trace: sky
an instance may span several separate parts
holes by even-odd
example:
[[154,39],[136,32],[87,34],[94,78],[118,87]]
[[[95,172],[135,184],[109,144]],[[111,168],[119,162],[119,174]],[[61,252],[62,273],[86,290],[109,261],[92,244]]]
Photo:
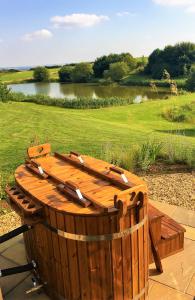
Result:
[[0,68],[5,67],[30,66],[53,64],[61,64],[84,61],[92,61],[97,57],[105,54],[114,53],[129,52],[134,56],[148,56],[155,48],[163,48],[168,44],[173,44],[183,41],[190,41],[195,43],[195,0],[98,0],[94,1],[88,0],[0,0]]

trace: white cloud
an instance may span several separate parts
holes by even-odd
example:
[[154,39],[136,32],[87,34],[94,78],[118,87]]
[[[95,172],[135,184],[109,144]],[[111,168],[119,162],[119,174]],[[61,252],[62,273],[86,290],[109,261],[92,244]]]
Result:
[[52,32],[46,29],[40,29],[42,30],[33,31],[35,32],[25,34],[22,38],[23,40],[27,41],[31,41],[37,39],[48,39],[52,37],[53,36]]
[[119,12],[115,14],[119,17],[128,16],[133,16],[131,17],[138,15],[136,13],[132,13],[127,11],[121,11],[123,12]]
[[195,0],[153,0],[153,2],[155,2],[157,4],[167,6],[187,6],[195,4]]
[[109,17],[108,16],[92,14],[76,13],[74,13],[74,14],[62,16],[55,16],[51,18],[51,22],[52,22],[55,28],[59,28],[63,27],[64,28],[83,27],[91,27],[104,21],[108,21],[109,19]]
[[120,17],[129,15],[131,14],[127,11],[123,11],[125,12],[118,12],[116,15]]
[[188,13],[195,13],[195,5],[192,5],[188,7],[186,9],[187,14]]
[[153,2],[159,5],[168,6],[178,6],[183,7],[185,12],[188,13],[195,13],[195,0],[153,0]]

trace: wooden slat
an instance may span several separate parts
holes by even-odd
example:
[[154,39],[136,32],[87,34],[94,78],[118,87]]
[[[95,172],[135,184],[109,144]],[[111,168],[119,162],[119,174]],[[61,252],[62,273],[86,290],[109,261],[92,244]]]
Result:
[[[89,269],[90,283],[90,287],[91,299],[99,299],[101,300],[101,282],[100,265],[99,246],[97,242],[89,242],[87,243],[88,253]],[[95,217],[88,217],[85,219],[86,223],[86,229],[87,235],[97,235],[98,233],[98,229],[96,219]]]
[[[101,275],[100,279],[101,289],[101,298],[102,300],[107,299],[114,299],[113,292],[113,288],[112,267],[112,251],[111,242],[109,241],[103,241],[99,243],[100,271]],[[98,234],[106,234],[110,233],[110,222],[108,216],[104,216],[97,218],[98,230]]]
[[[81,291],[80,290],[79,270],[78,253],[77,249],[77,245],[76,241],[71,240],[67,240],[67,248],[69,260],[69,264],[70,280],[69,285],[70,283],[71,289],[71,293],[72,297],[71,300],[78,300],[80,296]],[[74,217],[69,215],[66,215],[65,220],[65,225],[67,232],[74,233],[75,233],[75,224]]]
[[[59,236],[59,240],[60,256],[60,262],[62,270],[63,279],[64,291],[64,295],[65,299],[71,299],[71,293],[70,280],[69,261],[68,253],[67,248],[67,240],[64,238]],[[64,214],[57,212],[56,216],[57,220],[57,227],[59,230],[66,231],[65,225]]]
[[0,300],[3,300],[3,296],[2,291],[0,286]]
[[[122,253],[122,244],[121,239],[117,239],[112,241],[112,254],[113,280],[114,298],[115,300],[119,300],[123,299],[123,272]],[[110,217],[111,223],[111,232],[117,232],[119,231],[118,220],[116,216],[112,216],[114,217]]]
[[[90,278],[88,253],[87,243],[83,242],[77,242],[78,256],[79,272],[80,280],[81,296],[81,300],[90,300]],[[84,236],[87,232],[85,221],[84,217],[79,217],[75,218],[75,225],[76,233],[79,234],[84,234]]]
[[[131,238],[129,234],[128,236],[122,239],[122,243],[123,269],[123,280],[124,298],[125,300],[128,299],[132,299],[133,294],[132,279],[133,274],[132,273],[132,267],[131,254],[132,256],[131,249]],[[130,228],[131,226],[131,224],[130,209],[127,214],[124,218],[124,227],[126,228]]]

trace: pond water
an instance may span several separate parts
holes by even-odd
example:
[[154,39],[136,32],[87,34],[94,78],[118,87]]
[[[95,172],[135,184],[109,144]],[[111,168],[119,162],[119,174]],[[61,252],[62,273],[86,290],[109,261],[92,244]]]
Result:
[[112,97],[127,98],[131,97],[133,99],[139,98],[150,99],[156,99],[163,98],[168,94],[168,90],[162,88],[157,91],[159,93],[152,91],[150,87],[145,87],[113,86],[104,86],[84,84],[72,84],[50,83],[23,83],[21,84],[12,84],[8,86],[15,92],[21,92],[27,95],[43,94],[51,97],[73,99],[81,97],[87,97],[95,99],[100,98],[108,98]]

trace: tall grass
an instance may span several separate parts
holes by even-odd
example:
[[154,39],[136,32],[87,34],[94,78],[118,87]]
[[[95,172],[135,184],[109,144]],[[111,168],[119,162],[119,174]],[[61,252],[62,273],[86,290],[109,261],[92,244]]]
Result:
[[12,93],[10,100],[17,102],[29,102],[38,104],[42,105],[55,106],[66,108],[77,109],[94,109],[113,106],[119,106],[128,105],[133,103],[133,99],[129,98],[120,98],[116,97],[106,98],[99,98],[95,99],[91,98],[78,98],[70,100],[71,99],[61,98],[52,98],[48,96],[44,95],[25,95],[21,93]]
[[101,158],[111,163],[119,166],[127,170],[133,171],[147,171],[153,165],[159,161],[170,164],[184,164],[191,169],[195,169],[195,149],[187,147],[187,145],[179,140],[179,137],[174,135],[162,143],[161,141],[150,139],[140,145],[135,145],[130,148],[124,147],[122,148],[116,147],[110,144],[106,145],[102,150]]

